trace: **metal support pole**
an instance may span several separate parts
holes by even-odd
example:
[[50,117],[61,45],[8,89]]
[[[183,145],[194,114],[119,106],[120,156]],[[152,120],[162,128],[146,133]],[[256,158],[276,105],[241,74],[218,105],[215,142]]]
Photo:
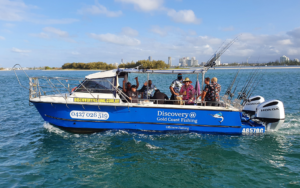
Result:
[[148,96],[149,86],[149,72],[147,75],[147,92],[146,93],[148,101],[149,100]]
[[204,81],[205,77],[204,79],[205,75],[205,72],[202,72],[202,92],[204,88]]

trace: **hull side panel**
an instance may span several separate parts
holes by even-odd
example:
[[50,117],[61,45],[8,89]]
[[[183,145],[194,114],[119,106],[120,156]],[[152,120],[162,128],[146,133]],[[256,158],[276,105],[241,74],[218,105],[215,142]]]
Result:
[[[242,124],[240,112],[230,111],[218,111],[186,109],[165,109],[157,107],[129,107],[111,106],[77,105],[71,104],[67,105],[63,104],[39,103],[33,103],[44,120],[52,124],[66,129],[99,130],[116,129],[135,130],[158,131],[192,131],[208,133],[240,134],[248,128],[249,133],[251,126],[246,124]],[[252,128],[256,132],[264,131],[264,127],[262,125],[259,130]]]

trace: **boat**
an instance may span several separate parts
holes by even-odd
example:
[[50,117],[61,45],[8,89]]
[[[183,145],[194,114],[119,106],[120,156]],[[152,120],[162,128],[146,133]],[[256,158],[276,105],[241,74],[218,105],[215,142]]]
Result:
[[[126,79],[133,73],[138,74],[147,74],[148,81],[150,75],[161,74],[176,74],[180,73],[186,75],[197,74],[197,80],[202,77],[202,89],[203,89],[205,73],[216,65],[215,61],[232,45],[237,38],[236,37],[211,57],[203,67],[194,70],[190,69],[186,70],[153,70],[143,67],[110,70],[87,75],[84,79],[72,78],[50,77],[29,77],[29,88],[22,85],[15,71],[15,73],[20,85],[29,90],[29,102],[34,105],[44,120],[52,125],[71,132],[78,133],[89,133],[108,130],[123,130],[173,132],[195,132],[219,134],[260,134],[266,131],[277,131],[283,124],[285,117],[284,106],[282,102],[278,100],[271,100],[267,101],[261,96],[251,96],[258,83],[254,82],[262,78],[256,69],[249,77],[237,98],[233,99],[236,88],[232,93],[231,90],[239,73],[239,70],[222,99],[213,106],[207,106],[206,101],[195,100],[193,105],[189,105],[176,101],[166,100],[158,102],[158,100],[147,97],[147,99],[139,99],[137,103],[133,103],[127,99],[120,87],[119,80]],[[21,66],[17,64],[13,68]]]
[[187,105],[173,104],[170,100],[165,102],[165,104],[157,104],[157,99],[139,99],[138,103],[132,103],[126,99],[125,95],[120,88],[119,81],[123,79],[127,79],[131,73],[148,74],[148,76],[158,74],[176,74],[181,73],[185,75],[193,74],[202,75],[203,79],[207,70],[203,69],[191,70],[155,70],[132,68],[134,69],[116,69],[87,75],[84,79],[53,77],[29,77],[29,102],[34,105],[44,120],[50,124],[65,130],[76,133],[90,133],[108,130],[130,130],[171,132],[169,131],[192,132],[210,133],[219,134],[258,134],[263,133],[268,130],[278,130],[282,125],[285,117],[283,103],[277,100],[265,101],[263,97],[259,96],[250,97],[242,106],[238,100],[230,101],[228,96],[224,96],[217,106],[206,106],[205,101],[197,100],[194,105]]

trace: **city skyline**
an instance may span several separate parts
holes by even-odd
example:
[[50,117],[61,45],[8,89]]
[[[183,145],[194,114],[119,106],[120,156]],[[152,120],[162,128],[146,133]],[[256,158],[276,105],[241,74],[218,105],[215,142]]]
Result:
[[[20,0],[1,0],[0,5],[0,44],[1,67],[11,67],[18,62],[25,67],[53,66],[59,67],[68,62],[89,62],[102,61],[110,64],[115,63],[120,63],[120,59],[137,61],[151,56],[154,60],[162,60],[168,63],[168,57],[172,57],[172,66],[176,66],[181,57],[195,57],[200,62],[205,62],[211,57],[224,41],[228,41],[240,34],[239,40],[222,56],[222,63],[245,62],[250,57],[249,62],[266,62],[280,60],[281,56],[285,55],[291,59],[297,59],[300,55],[300,26],[297,18],[292,12],[297,12],[300,2],[295,0],[285,1],[265,1],[251,0],[228,2],[217,0],[212,1],[150,0],[139,1],[133,0],[96,1],[92,0],[83,1],[75,0],[56,1]],[[209,6],[213,8],[215,13],[211,14]]]

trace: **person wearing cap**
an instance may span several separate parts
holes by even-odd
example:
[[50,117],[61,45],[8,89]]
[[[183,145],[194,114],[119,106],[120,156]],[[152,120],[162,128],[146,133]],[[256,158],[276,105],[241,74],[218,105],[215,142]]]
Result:
[[192,81],[187,77],[183,80],[184,85],[182,86],[180,91],[180,95],[183,95],[182,99],[188,104],[193,104],[194,97],[195,93],[194,87],[191,85]]
[[[176,80],[174,80],[169,88],[172,94],[171,98],[169,99],[172,100],[177,100],[181,99],[179,97],[180,93],[179,95],[182,86],[183,84],[182,78],[182,74],[180,73],[179,73]],[[176,101],[173,103],[178,104],[178,102]]]
[[206,106],[217,106],[218,101],[219,103],[220,98],[219,94],[221,90],[221,88],[220,84],[217,83],[217,79],[218,78],[214,77],[211,79],[211,83],[209,83],[210,79],[211,78],[205,78],[205,83],[206,85],[203,91],[201,99],[202,101],[206,101]]
[[138,103],[138,99],[139,97],[137,96],[142,95],[143,95],[143,92],[137,91],[137,87],[136,85],[132,85],[131,87],[131,91],[129,91],[128,90],[127,95],[129,99],[132,103]]
[[[126,88],[125,85],[126,80],[124,78],[123,83],[123,91],[128,97],[128,92],[131,91],[131,87],[132,87],[131,83],[129,82],[126,83]],[[138,77],[135,77],[136,82],[136,86],[138,89],[139,85]]]
[[153,83],[152,85],[152,80],[147,81],[149,82],[146,81],[143,86],[139,91],[144,93],[143,96],[144,99],[152,99],[153,95],[153,92],[158,89],[156,87]]

